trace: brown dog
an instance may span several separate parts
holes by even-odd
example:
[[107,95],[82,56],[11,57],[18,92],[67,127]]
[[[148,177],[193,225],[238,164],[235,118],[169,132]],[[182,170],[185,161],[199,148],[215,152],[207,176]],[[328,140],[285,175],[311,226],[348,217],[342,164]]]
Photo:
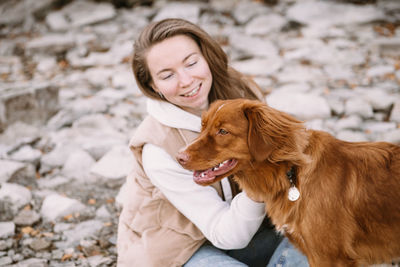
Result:
[[303,124],[287,114],[274,109],[258,101],[235,99],[237,100],[216,101],[202,117],[202,130],[198,138],[178,154],[177,159],[184,168],[194,171],[194,181],[201,185],[208,185],[234,173],[235,180],[244,191],[257,199],[263,199],[266,204],[266,211],[277,229],[285,234],[308,258],[310,265],[315,267],[336,266],[352,266],[388,262],[400,256],[400,146],[383,142],[362,142],[356,143],[341,141],[322,131],[306,130]]

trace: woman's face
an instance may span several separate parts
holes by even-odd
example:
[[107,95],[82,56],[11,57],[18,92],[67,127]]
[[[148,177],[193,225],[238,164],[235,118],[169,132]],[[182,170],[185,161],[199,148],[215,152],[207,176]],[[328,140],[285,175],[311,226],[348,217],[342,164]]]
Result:
[[208,95],[210,91],[212,83],[212,75],[207,62],[203,56],[197,43],[192,39],[184,35],[179,35],[166,39],[151,47],[146,56],[147,63],[152,79],[151,85],[154,90],[162,94],[166,100],[176,105],[189,112],[200,115],[203,110],[207,109],[208,105]]

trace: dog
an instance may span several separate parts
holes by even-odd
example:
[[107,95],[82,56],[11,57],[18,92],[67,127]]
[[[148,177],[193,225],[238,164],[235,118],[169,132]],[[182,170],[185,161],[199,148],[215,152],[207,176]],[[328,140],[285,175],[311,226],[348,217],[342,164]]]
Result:
[[302,122],[257,100],[236,99],[215,101],[202,116],[202,127],[200,135],[191,143],[177,154],[177,161],[186,169],[194,171],[193,178],[197,184],[206,186],[233,174],[238,186],[254,199],[262,199],[266,205],[266,212],[278,231],[282,232],[308,259],[310,266],[314,267],[337,266],[360,266],[388,262],[400,257],[400,146],[385,142],[348,142],[337,139],[327,132],[306,129]]

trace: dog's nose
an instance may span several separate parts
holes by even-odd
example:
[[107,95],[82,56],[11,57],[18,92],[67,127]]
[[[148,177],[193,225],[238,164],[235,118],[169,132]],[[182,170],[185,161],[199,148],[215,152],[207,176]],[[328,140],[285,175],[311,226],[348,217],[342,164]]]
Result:
[[176,159],[177,157],[177,161],[183,166],[186,165],[186,164],[189,160],[189,155],[186,153],[182,151],[178,153]]

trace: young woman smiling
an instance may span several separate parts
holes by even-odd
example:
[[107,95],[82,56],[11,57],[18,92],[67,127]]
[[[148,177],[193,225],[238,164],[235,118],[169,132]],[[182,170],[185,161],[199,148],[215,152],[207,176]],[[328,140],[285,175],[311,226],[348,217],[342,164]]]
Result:
[[133,71],[137,84],[147,99],[148,116],[137,129],[130,143],[130,147],[135,157],[132,173],[126,179],[127,196],[119,219],[118,240],[118,266],[245,266],[295,266],[299,267],[308,266],[305,257],[295,250],[286,239],[282,239],[268,223],[264,209],[264,204],[250,199],[245,192],[240,192],[230,177],[226,177],[220,182],[207,187],[198,186],[193,180],[193,173],[184,169],[175,161],[175,153],[199,134],[201,126],[201,114],[214,100],[240,98],[263,99],[258,87],[252,80],[228,66],[227,56],[217,42],[199,27],[187,21],[179,19],[167,19],[147,25],[135,42],[132,64]]

